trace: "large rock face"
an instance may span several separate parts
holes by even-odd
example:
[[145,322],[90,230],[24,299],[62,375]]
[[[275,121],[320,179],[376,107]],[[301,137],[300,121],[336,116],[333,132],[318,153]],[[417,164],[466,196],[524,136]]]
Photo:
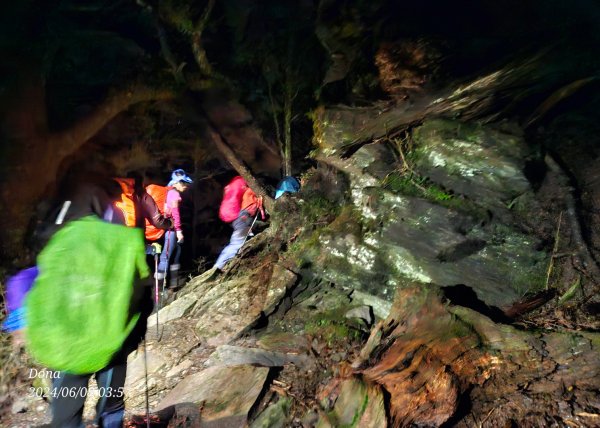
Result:
[[297,276],[292,272],[276,264],[268,274],[266,283],[263,272],[264,268],[260,268],[252,275],[234,278],[222,281],[210,282],[204,282],[199,278],[191,282],[189,287],[191,291],[187,297],[196,301],[192,315],[197,321],[196,330],[200,337],[205,338],[210,346],[216,346],[228,343],[244,331],[261,317],[270,315],[275,309],[285,294],[297,282]]
[[227,426],[232,428],[247,426],[247,417],[249,412],[262,390],[268,374],[269,368],[258,368],[245,365],[231,368],[227,367],[212,367],[185,378],[158,404],[157,411],[181,403],[203,403],[204,408],[202,413],[203,425],[217,427]]
[[415,130],[414,139],[417,146],[416,153],[416,167],[423,175],[427,176],[433,181],[488,208],[501,207],[505,209],[513,199],[531,190],[530,184],[524,174],[526,161],[532,156],[531,150],[525,144],[518,128],[513,127],[502,131],[487,127],[444,120],[430,120]]
[[[526,161],[533,156],[516,127],[507,125],[502,130],[482,125],[466,125],[457,121],[436,119],[425,123],[414,131],[413,147],[410,151],[381,143],[364,145],[349,157],[342,157],[339,150],[331,150],[337,143],[323,144],[318,159],[347,174],[353,208],[352,214],[332,223],[319,237],[321,252],[316,264],[322,276],[333,282],[388,300],[392,299],[396,289],[412,281],[448,286],[465,285],[474,290],[478,298],[490,306],[508,307],[527,294],[539,291],[545,285],[545,274],[549,261],[548,255],[539,249],[539,239],[518,229],[519,220],[514,208],[524,201],[531,206],[536,203],[532,188],[524,173]],[[328,122],[321,122],[321,137],[334,134],[327,132]],[[333,124],[334,129],[344,128],[339,124]]]

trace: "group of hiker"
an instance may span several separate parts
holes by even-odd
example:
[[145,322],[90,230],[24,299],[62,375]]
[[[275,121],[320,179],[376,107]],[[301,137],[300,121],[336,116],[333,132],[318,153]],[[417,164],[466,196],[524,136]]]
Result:
[[[158,288],[178,288],[182,245],[184,241],[181,211],[182,195],[193,183],[193,179],[181,168],[172,172],[168,186],[145,185],[140,174],[130,174],[124,178],[112,178],[111,185],[96,179],[75,181],[56,211],[51,235],[37,258],[36,266],[21,271],[6,281],[8,314],[2,328],[17,335],[24,331],[27,350],[38,363],[57,373],[50,391],[53,427],[81,427],[88,382],[95,375],[100,395],[96,409],[96,423],[103,428],[122,427],[124,412],[124,388],[127,355],[136,349],[145,338],[147,318],[159,301]],[[229,242],[220,253],[212,270],[217,273],[235,256],[251,234],[251,229],[258,216],[265,217],[262,201],[250,188],[242,177],[237,176],[226,185],[219,211],[220,219],[231,224],[233,231]],[[287,177],[278,186],[275,197],[298,191],[300,184],[294,177]]]

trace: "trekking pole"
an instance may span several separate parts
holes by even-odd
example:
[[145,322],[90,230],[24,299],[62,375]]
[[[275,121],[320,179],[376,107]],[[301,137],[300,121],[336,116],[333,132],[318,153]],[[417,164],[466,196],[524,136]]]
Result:
[[250,234],[252,231],[252,229],[258,217],[258,210],[251,225],[244,239],[240,248],[241,249],[247,240],[250,235]]
[[169,270],[170,265],[169,254],[169,238],[171,238],[171,234],[169,234],[169,235],[165,237],[165,251],[167,263],[166,264],[163,281],[161,295],[161,301],[164,296],[164,294],[166,286],[167,275]]
[[145,377],[145,389],[146,411],[146,428],[150,428],[150,411],[149,402],[148,379],[148,371],[147,356],[146,341],[145,336],[143,340],[144,354]]
[[159,282],[156,273],[158,270],[158,254],[154,254],[155,264],[155,304],[157,308],[156,317],[156,327],[157,339],[159,335],[159,313],[160,309],[159,294]]
[[159,290],[159,281],[157,276],[159,255],[161,252],[160,246],[158,243],[152,244],[154,249],[155,275],[155,296],[156,316],[156,320],[157,340],[159,335],[159,313],[160,309]]
[[[167,273],[169,264],[169,235],[165,235],[165,245],[164,243],[165,250],[165,254],[167,262],[167,268],[165,269],[161,293],[159,299],[159,291],[158,293],[159,285],[159,281],[155,274],[156,286],[155,295],[158,303],[157,306],[156,318],[157,328],[157,342],[160,342],[162,336],[159,331],[159,315],[158,313],[162,305],[162,301],[166,284]],[[158,272],[158,264],[155,271]]]

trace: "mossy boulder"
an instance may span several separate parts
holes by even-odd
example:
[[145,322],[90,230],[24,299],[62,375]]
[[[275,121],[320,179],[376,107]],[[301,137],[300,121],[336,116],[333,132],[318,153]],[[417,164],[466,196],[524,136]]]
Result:
[[462,195],[492,210],[506,209],[512,200],[530,190],[530,184],[524,173],[527,160],[534,157],[532,150],[526,145],[521,131],[517,128],[508,126],[504,129],[499,130],[494,127],[443,119],[428,120],[421,126],[414,130],[413,136],[416,147],[413,155],[415,168],[421,175],[426,176],[433,182],[452,190],[455,194]]
[[541,247],[540,239],[516,227],[518,214],[510,210],[524,199],[535,205],[535,195],[524,171],[527,160],[535,158],[535,153],[526,145],[519,129],[510,124],[494,127],[476,124],[465,124],[449,119],[429,120],[415,130],[412,151],[404,153],[390,142],[365,144],[354,151],[349,149],[350,133],[343,126],[371,126],[362,109],[355,110],[356,117],[352,118],[352,109],[334,109],[332,113],[322,112],[322,141],[319,160],[347,175],[349,207],[342,207],[339,217],[313,234],[303,253],[317,274],[329,281],[390,302],[396,290],[416,281],[444,286],[465,285],[474,290],[478,298],[490,306],[508,307],[529,293],[535,293],[544,287],[549,256]]
[[292,402],[290,398],[281,397],[276,403],[270,405],[261,412],[250,426],[250,428],[285,428],[288,424],[288,418]]

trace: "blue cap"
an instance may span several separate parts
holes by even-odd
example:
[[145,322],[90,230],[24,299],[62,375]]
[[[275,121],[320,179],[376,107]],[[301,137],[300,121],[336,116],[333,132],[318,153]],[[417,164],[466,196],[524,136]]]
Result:
[[294,193],[298,192],[300,188],[300,184],[298,180],[294,177],[290,176],[286,176],[285,178],[281,180],[276,189],[275,195],[275,199],[277,199],[287,192],[290,193]]
[[189,184],[193,183],[193,181],[187,174],[183,169],[177,169],[173,171],[171,176],[171,180],[168,184],[168,186],[172,186],[177,183],[180,182],[188,183]]

